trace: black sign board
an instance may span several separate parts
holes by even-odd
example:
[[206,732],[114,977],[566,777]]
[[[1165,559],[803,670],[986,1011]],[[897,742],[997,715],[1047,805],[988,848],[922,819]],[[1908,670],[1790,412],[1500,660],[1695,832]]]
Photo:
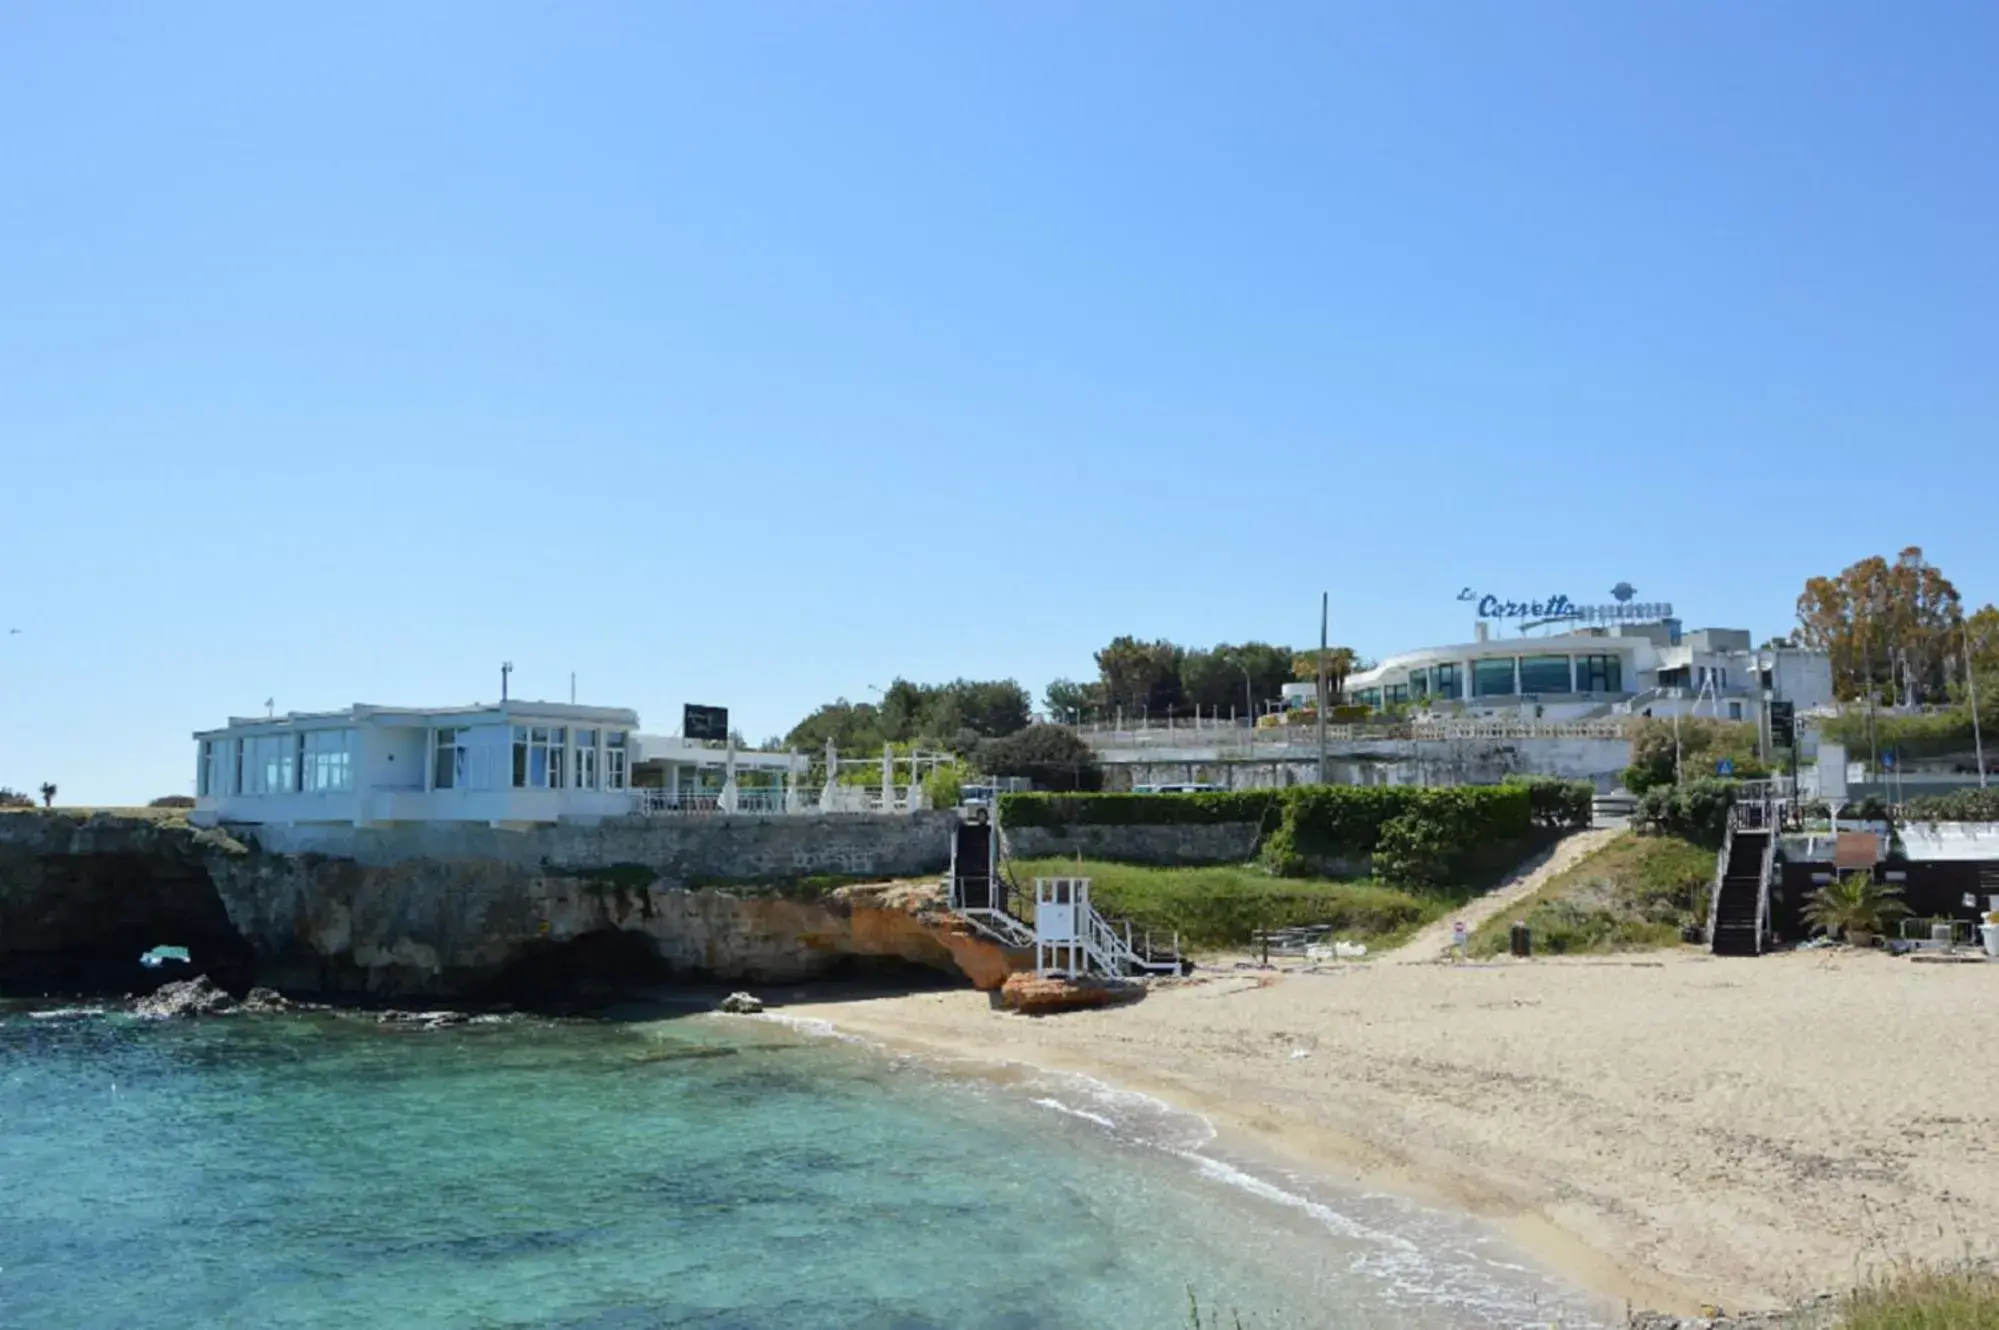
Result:
[[1779,700],[1770,702],[1769,713],[1771,740],[1774,747],[1794,748],[1796,743],[1795,706],[1793,702]]
[[689,704],[684,706],[683,734],[686,739],[723,741],[727,739],[729,732],[729,717],[727,708]]

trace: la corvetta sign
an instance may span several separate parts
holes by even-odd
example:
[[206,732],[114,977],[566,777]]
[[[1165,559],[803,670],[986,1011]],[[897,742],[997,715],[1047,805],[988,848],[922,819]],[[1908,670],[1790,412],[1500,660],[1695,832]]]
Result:
[[1612,603],[1586,605],[1577,603],[1564,593],[1536,599],[1521,600],[1490,593],[1482,593],[1467,585],[1456,597],[1461,602],[1475,603],[1479,619],[1518,622],[1523,628],[1555,623],[1597,624],[1649,622],[1672,617],[1672,605],[1666,602],[1637,602],[1631,598],[1635,593],[1628,583],[1619,583],[1612,593],[1618,598]]

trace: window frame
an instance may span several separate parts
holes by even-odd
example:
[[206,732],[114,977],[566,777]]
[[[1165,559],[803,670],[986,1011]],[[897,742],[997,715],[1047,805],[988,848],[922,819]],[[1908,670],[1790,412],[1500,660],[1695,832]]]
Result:
[[[1476,658],[1472,662],[1472,695],[1474,699],[1492,697],[1516,697],[1520,695],[1518,672],[1518,656]],[[1504,664],[1507,668],[1506,687],[1502,690],[1493,690],[1486,687],[1485,678],[1491,671],[1487,668]]]

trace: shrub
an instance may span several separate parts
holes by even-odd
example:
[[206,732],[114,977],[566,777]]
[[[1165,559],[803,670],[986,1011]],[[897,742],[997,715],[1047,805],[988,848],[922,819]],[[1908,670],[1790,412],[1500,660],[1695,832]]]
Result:
[[1999,787],[1980,790],[1967,789],[1947,793],[1922,796],[1909,801],[1905,810],[1905,821],[1957,821],[1970,822],[1999,821]]
[[1671,719],[1649,718],[1640,722],[1632,736],[1632,762],[1621,776],[1626,789],[1638,796],[1653,788],[1672,784],[1681,772],[1693,778],[1715,773],[1719,759],[1731,760],[1735,777],[1745,779],[1767,777],[1770,769],[1757,757],[1758,736],[1755,724],[1696,717],[1681,717],[1677,727]]
[[156,809],[190,809],[196,806],[195,797],[175,794],[156,798],[149,802],[148,807]]
[[0,787],[0,809],[32,809],[35,805],[34,799],[27,795],[7,787]]
[[1556,830],[1586,830],[1593,823],[1595,790],[1590,782],[1538,776],[1508,778],[1505,784],[1522,786],[1527,792],[1533,825],[1538,828]]
[[1728,813],[1734,797],[1735,781],[1717,778],[1704,778],[1679,784],[1650,788],[1639,798],[1634,820],[1641,829],[1654,833],[1675,835],[1711,849],[1718,849],[1726,837]]
[[1058,725],[1037,724],[1009,735],[979,742],[974,759],[984,775],[1025,777],[1044,789],[1060,791],[1094,791],[1102,788],[1102,770],[1092,749],[1071,730]]
[[1262,831],[1259,859],[1274,872],[1292,877],[1353,867],[1377,851],[1385,826],[1399,818],[1414,819],[1435,831],[1416,835],[1413,822],[1397,832],[1391,852],[1418,858],[1398,860],[1404,871],[1422,871],[1421,858],[1439,846],[1451,870],[1482,850],[1522,840],[1534,829],[1529,792],[1524,785],[1431,788],[1330,786],[1183,795],[1007,795],[1001,799],[1001,821],[1010,826],[1169,825],[1255,822]]
[[1429,890],[1442,884],[1449,873],[1453,847],[1439,821],[1411,813],[1391,819],[1382,826],[1374,854],[1373,863],[1376,875],[1397,886]]

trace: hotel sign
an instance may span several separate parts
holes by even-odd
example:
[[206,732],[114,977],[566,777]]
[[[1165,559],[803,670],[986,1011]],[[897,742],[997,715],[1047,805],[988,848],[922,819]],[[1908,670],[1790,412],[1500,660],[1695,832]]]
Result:
[[1517,600],[1495,594],[1481,593],[1468,586],[1460,591],[1456,600],[1476,604],[1479,619],[1518,621],[1523,628],[1559,623],[1593,625],[1650,622],[1672,617],[1673,609],[1669,602],[1637,602],[1631,598],[1635,593],[1628,583],[1620,583],[1611,591],[1616,600],[1610,603],[1589,605],[1576,604],[1565,593],[1529,600]]

